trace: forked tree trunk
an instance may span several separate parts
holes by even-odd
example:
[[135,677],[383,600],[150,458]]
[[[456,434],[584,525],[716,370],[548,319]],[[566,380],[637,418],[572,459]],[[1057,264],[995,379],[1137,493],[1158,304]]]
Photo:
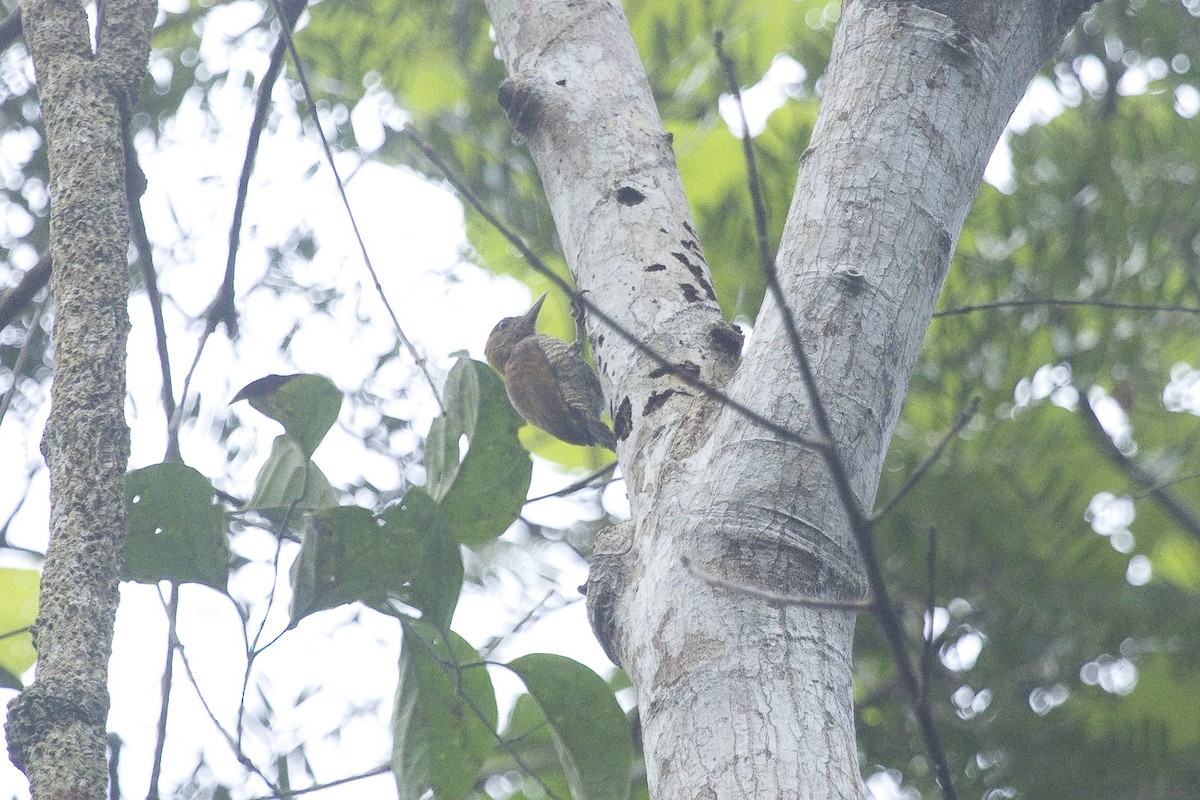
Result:
[[[717,575],[778,592],[841,599],[860,597],[866,585],[846,515],[821,456],[768,432],[678,381],[593,317],[590,332],[614,415],[633,520],[599,537],[588,598],[600,639],[633,680],[641,715],[652,798],[863,798],[853,724],[851,656],[854,620],[849,612],[773,606],[739,592],[713,588],[681,567],[682,557]],[[963,220],[998,136],[1035,71],[1090,2],[1086,0],[950,0],[929,4],[851,0],[843,4],[818,122],[804,158],[778,257],[778,270],[854,490],[863,507],[873,503],[884,454]],[[500,52],[512,75],[500,95],[537,164],[573,276],[595,305],[680,367],[694,369],[745,406],[799,433],[814,436],[811,406],[774,301],[764,303],[742,361],[719,312],[670,150],[622,10],[613,0],[487,0]]]

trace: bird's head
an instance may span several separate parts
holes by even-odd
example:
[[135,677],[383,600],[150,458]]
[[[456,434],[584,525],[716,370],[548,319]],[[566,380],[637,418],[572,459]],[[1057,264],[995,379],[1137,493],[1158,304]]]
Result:
[[512,349],[523,339],[535,334],[538,315],[547,294],[543,294],[524,315],[505,318],[499,321],[490,333],[485,346],[485,355],[488,363],[502,375]]

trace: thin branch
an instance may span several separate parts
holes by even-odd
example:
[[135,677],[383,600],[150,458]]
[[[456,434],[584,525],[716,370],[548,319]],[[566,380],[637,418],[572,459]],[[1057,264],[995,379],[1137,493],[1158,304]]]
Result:
[[965,427],[977,411],[980,401],[980,396],[976,395],[969,402],[950,429],[942,438],[934,449],[918,467],[910,473],[905,482],[895,494],[871,515],[872,522],[877,522],[896,507],[919,482],[927,471],[941,456],[949,444]]
[[153,249],[149,239],[140,202],[146,186],[145,174],[140,167],[130,130],[126,124],[124,136],[126,167],[126,191],[130,220],[131,236],[138,253],[138,261],[151,310],[161,373],[161,385],[160,396],[167,422],[167,447],[163,461],[182,462],[177,428],[172,425],[176,410],[163,309],[163,299],[157,283],[157,275],[153,261]]
[[[759,254],[767,288],[778,308],[790,346],[810,396],[813,413],[822,441],[819,449],[833,452],[836,447],[831,421],[823,404],[791,310],[779,279],[775,259],[770,257],[766,240],[766,214],[761,195],[754,154],[737,80],[732,63],[722,51],[723,35],[719,30],[714,37],[718,57],[723,67],[741,119],[743,152],[746,158],[749,188],[755,212]],[[851,491],[842,501],[853,506],[852,514],[865,517],[866,514]]]
[[[286,510],[279,524],[280,533],[277,537],[277,543],[273,561],[272,581],[262,619],[252,641],[248,643],[246,651],[246,662],[236,724],[237,741],[240,747],[244,731],[243,724],[246,707],[246,695],[254,661],[261,652],[276,642],[284,632],[277,635],[260,650],[258,646],[266,626],[270,612],[273,606],[278,586],[280,556],[285,538],[281,533],[286,529],[288,519],[297,504],[293,501]],[[300,495],[303,496],[303,487]]]
[[48,253],[40,256],[36,264],[24,273],[19,283],[4,293],[0,300],[0,329],[7,327],[28,304],[38,292],[47,286],[51,275],[51,259]]
[[472,208],[491,226],[518,250],[532,268],[629,344],[656,364],[664,374],[668,374],[786,441],[815,449],[826,446],[823,441],[806,437],[759,414],[721,390],[702,380],[695,373],[670,362],[653,348],[598,307],[547,266],[528,246],[522,238],[491,213],[465,183],[459,179],[437,152],[411,125],[405,125],[404,132]]
[[1073,307],[1086,307],[1133,311],[1160,312],[1191,314],[1200,314],[1200,307],[1126,303],[1094,299],[1088,300],[1044,298],[1040,299],[1010,300],[955,307],[934,312],[934,318],[964,315],[977,312],[1006,309],[1050,306]]
[[[236,740],[221,724],[201,691],[189,661],[185,647],[176,635],[173,641],[174,646],[189,682],[192,686],[203,709],[216,729],[224,739],[237,760],[245,768],[259,777],[267,786],[270,791],[280,795],[280,790],[240,748]],[[166,610],[166,601],[160,596],[160,600]]]
[[480,649],[480,656],[486,661],[499,646],[534,620],[547,605],[551,598],[557,595],[557,591],[552,589],[519,620],[505,633],[494,637]]
[[[318,109],[299,55],[294,43],[290,26],[281,24],[281,35],[291,56],[304,96],[327,161],[335,181],[339,195],[345,208],[365,265],[370,275],[379,296],[392,321],[398,336],[424,376],[439,407],[444,415],[445,409],[438,388],[428,368],[426,359],[419,354],[415,346],[405,333],[394,310],[383,289],[364,242],[346,192],[344,183],[336,166],[331,147],[321,125]],[[281,0],[270,0],[276,15],[282,19]]]
[[[591,473],[577,481],[559,490],[526,500],[525,505],[556,497],[566,496],[589,486],[593,481],[614,471],[618,463],[614,461]],[[605,482],[604,486],[607,486],[609,482]]]
[[20,628],[16,629],[0,634],[0,641],[27,633],[32,633],[32,625],[28,625]]
[[697,577],[710,585],[755,597],[775,605],[795,605],[821,609],[844,610],[858,613],[874,611],[874,604],[869,597],[859,600],[847,600],[825,599],[808,596],[775,592],[717,576],[698,567],[688,557],[684,556],[680,559],[683,567]]
[[926,618],[923,627],[923,643],[921,663],[921,696],[923,703],[928,701],[933,659],[934,625],[937,592],[936,581],[937,527],[930,527],[926,571]]
[[1172,486],[1192,480],[1200,477],[1200,470],[1195,471],[1186,472],[1169,479],[1161,480],[1139,492],[1131,494],[1132,499],[1140,499],[1152,495],[1159,488]]
[[868,583],[876,597],[875,615],[888,640],[901,684],[907,694],[935,771],[936,778],[944,800],[958,800],[949,763],[933,720],[928,698],[924,693],[907,650],[902,622],[889,596],[876,553],[870,521],[865,529],[854,528],[867,571]]
[[[228,247],[225,273],[216,297],[207,312],[213,327],[223,323],[231,334],[235,336],[238,329],[237,313],[234,303],[234,280],[243,218],[248,197],[250,177],[253,171],[262,134],[265,129],[271,105],[271,94],[282,68],[287,52],[286,36],[281,32],[272,50],[266,70],[258,86],[253,116],[248,133],[246,150],[236,192],[234,209],[228,235]],[[280,25],[288,30],[292,28],[305,6],[304,0],[293,0],[280,9],[276,9]]]
[[1120,450],[1104,428],[1087,399],[1085,392],[1085,397],[1079,404],[1081,416],[1098,444],[1110,461],[1148,491],[1180,526],[1184,530],[1200,541],[1200,521],[1195,512],[1174,493],[1169,487],[1158,482],[1157,478]]
[[251,800],[285,800],[292,797],[342,785],[387,773],[393,770],[391,765],[382,765],[367,772],[299,789],[290,789],[285,793],[280,793],[256,797]]
[[[282,63],[276,64],[274,53],[259,87],[254,116],[248,138],[247,151],[239,181],[235,203],[234,217],[229,236],[230,245],[224,277],[215,297],[204,314],[205,326],[197,345],[195,353],[183,383],[180,402],[168,423],[168,438],[177,440],[187,398],[189,394],[191,382],[208,341],[219,325],[224,324],[231,337],[236,335],[238,327],[234,295],[234,276],[237,244],[240,236],[241,220],[249,179],[262,130],[265,125],[267,106],[273,83],[277,76]],[[287,20],[294,18],[283,15],[277,6],[276,13],[280,20],[282,33],[275,49],[279,50],[289,28]],[[297,17],[304,4],[300,2],[296,11]]]
[[19,6],[0,22],[0,51],[6,50],[13,45],[17,38],[23,34],[23,25]]
[[179,606],[179,589],[173,583],[168,586],[169,600],[163,600],[167,614],[168,630],[166,656],[161,683],[160,715],[158,721],[152,769],[146,800],[156,800],[160,797],[159,790],[163,754],[165,746],[170,694],[173,682],[174,657]]
[[0,400],[0,422],[1,424],[10,406],[13,399],[19,390],[19,383],[29,356],[33,349],[33,343],[38,337],[43,311],[50,297],[49,292],[35,307],[29,327],[12,369],[12,384],[9,389]]
[[734,99],[742,129],[741,141],[747,169],[747,181],[754,214],[756,239],[760,264],[764,272],[773,271],[774,260],[770,253],[770,246],[767,228],[767,211],[762,195],[762,186],[757,168],[754,150],[738,81],[733,62],[724,51],[724,32],[719,30],[714,33],[714,46],[718,60],[724,72],[727,84]]
[[13,522],[22,509],[29,498],[29,486],[34,477],[40,470],[45,468],[43,463],[36,463],[33,467],[26,470],[25,478],[18,484],[25,487],[17,501],[0,527],[0,548],[21,552],[41,559],[45,559],[45,553],[34,549],[13,544],[8,538],[10,529]]
[[180,395],[180,401],[168,423],[168,437],[177,438],[185,409],[186,400],[189,395],[191,383],[208,340],[214,332],[215,328],[211,321],[207,323],[198,343],[192,362],[185,376]]

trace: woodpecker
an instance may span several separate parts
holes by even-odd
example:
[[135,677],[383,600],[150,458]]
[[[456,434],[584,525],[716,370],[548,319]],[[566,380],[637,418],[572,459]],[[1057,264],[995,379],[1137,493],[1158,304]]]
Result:
[[490,333],[485,348],[486,360],[502,376],[511,404],[525,420],[562,440],[575,445],[599,445],[615,451],[616,442],[613,433],[600,419],[605,401],[598,378],[583,357],[583,329],[579,324],[575,342],[569,345],[556,337],[536,333],[536,321],[547,294],[543,294],[525,315],[501,319]]

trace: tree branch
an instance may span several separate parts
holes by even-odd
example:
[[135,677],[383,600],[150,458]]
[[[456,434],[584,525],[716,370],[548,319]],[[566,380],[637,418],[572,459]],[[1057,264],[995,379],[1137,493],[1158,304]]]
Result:
[[33,299],[35,295],[49,283],[52,265],[48,254],[43,254],[34,266],[24,273],[18,285],[6,291],[0,299],[0,329],[6,328]]
[[1150,493],[1185,532],[1200,540],[1200,517],[1167,486],[1159,482],[1157,478],[1120,450],[1104,429],[1085,394],[1078,405],[1081,417],[1097,445],[1111,462]]
[[955,307],[934,312],[933,318],[944,318],[986,311],[1049,306],[1097,308],[1134,311],[1177,313],[1195,315],[1200,314],[1200,307],[1169,305],[1127,303],[1094,299],[1087,300],[1044,298],[1038,299],[1009,300]]
[[905,482],[896,493],[874,512],[871,516],[873,522],[879,521],[897,506],[918,483],[931,466],[938,461],[948,445],[965,427],[977,412],[980,401],[980,395],[975,395],[934,449],[918,467],[910,473]]

